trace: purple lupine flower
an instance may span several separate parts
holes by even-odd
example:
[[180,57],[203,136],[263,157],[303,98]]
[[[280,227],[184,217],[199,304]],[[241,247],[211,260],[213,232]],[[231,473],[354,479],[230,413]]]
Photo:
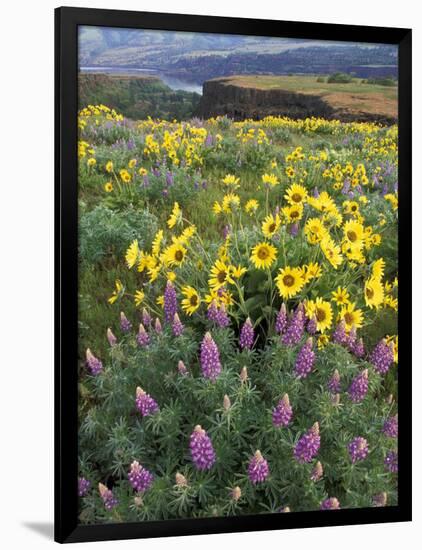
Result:
[[172,173],[173,172],[168,171],[166,174],[166,185],[168,186],[172,186],[174,182],[174,177]]
[[321,510],[339,510],[340,508],[340,504],[337,498],[335,497],[330,497],[321,502],[320,509]]
[[122,331],[122,332],[126,333],[130,331],[132,329],[132,325],[130,321],[127,318],[124,312],[120,312],[120,327]]
[[313,368],[315,361],[315,352],[312,350],[313,342],[312,336],[306,342],[297,355],[294,372],[297,378],[305,378],[309,375]]
[[213,300],[210,305],[207,311],[207,318],[211,321],[216,322],[217,318],[218,309],[216,300]]
[[365,349],[362,337],[358,340],[356,340],[352,348],[352,351],[357,358],[363,358],[365,354]]
[[291,421],[293,415],[293,411],[290,403],[288,394],[286,393],[279,401],[277,405],[273,410],[272,417],[272,422],[275,427],[286,427]]
[[353,353],[354,348],[356,344],[356,340],[357,336],[356,327],[353,325],[349,332],[346,336],[345,344],[349,351]]
[[211,332],[207,332],[204,337],[201,344],[201,351],[200,358],[201,370],[204,377],[215,381],[221,372],[221,367],[219,350],[210,333]]
[[315,316],[313,316],[309,319],[308,320],[306,326],[306,330],[309,334],[314,335],[317,331],[317,320]]
[[226,224],[223,229],[222,235],[223,237],[223,239],[227,239],[227,238],[231,232],[231,226],[227,224]]
[[217,325],[221,328],[227,327],[230,323],[230,320],[227,314],[226,309],[224,304],[221,304],[217,311],[215,320]]
[[176,313],[173,320],[172,327],[173,335],[176,337],[180,336],[183,332],[184,330],[184,326],[179,317],[177,313]]
[[290,234],[291,236],[295,237],[298,235],[299,231],[299,224],[300,223],[296,222],[292,224],[291,224],[289,228]]
[[387,499],[388,501],[387,493],[385,492],[384,492],[374,495],[372,500],[373,502],[373,506],[376,507],[383,507],[387,505]]
[[367,457],[369,450],[368,444],[366,439],[362,437],[358,436],[353,439],[348,445],[348,450],[352,463],[363,460]]
[[283,334],[287,326],[287,320],[288,322],[286,305],[283,302],[277,315],[277,316],[275,324],[275,329],[278,334]]
[[139,346],[143,347],[147,346],[150,342],[150,338],[144,327],[142,323],[140,323],[138,332],[137,337],[137,342]]
[[165,321],[170,324],[174,318],[174,316],[177,312],[177,296],[175,288],[171,281],[167,281],[167,282],[164,294],[164,305]]
[[143,185],[144,187],[148,187],[150,184],[149,178],[147,174],[146,173],[143,177]]
[[156,317],[154,325],[155,331],[157,334],[161,334],[162,332],[162,326],[160,321],[158,317]]
[[108,328],[107,331],[107,339],[109,343],[109,344],[112,348],[117,343],[117,339],[113,332],[112,332],[111,328]]
[[92,375],[96,376],[97,375],[103,370],[103,366],[101,361],[93,355],[93,354],[89,348],[86,351],[86,364]]
[[159,411],[159,407],[155,400],[140,387],[136,387],[136,407],[143,417],[150,416],[158,412]]
[[89,490],[91,485],[90,481],[83,477],[78,479],[78,495],[79,497],[83,497],[87,494]]
[[243,325],[241,329],[239,340],[239,344],[241,349],[251,349],[253,345],[254,341],[254,331],[252,323],[249,317],[248,317]]
[[385,339],[382,339],[375,347],[372,352],[369,360],[374,366],[375,371],[380,374],[386,374],[394,361],[394,355],[391,343],[390,346]]
[[311,473],[310,479],[314,482],[318,482],[323,476],[323,467],[320,461],[318,461],[315,465]]
[[104,504],[104,505],[107,510],[112,510],[116,505],[117,507],[118,502],[117,498],[114,496],[112,490],[108,489],[104,484],[100,483],[99,484],[99,492]]
[[398,436],[398,416],[396,415],[386,419],[383,426],[382,431],[387,437],[393,438],[397,438]]
[[365,369],[362,373],[358,374],[352,381],[347,391],[350,399],[353,403],[357,403],[362,401],[366,395],[368,390],[368,369]]
[[393,451],[389,451],[386,456],[384,462],[386,469],[392,473],[397,473],[398,471],[398,456],[397,452]]
[[184,363],[182,360],[179,360],[178,365],[178,371],[180,375],[184,376],[188,375],[189,372]]
[[213,466],[216,460],[215,452],[210,439],[205,430],[200,425],[196,425],[190,437],[190,450],[193,463],[198,470],[208,470]]
[[336,394],[340,392],[341,388],[341,382],[340,375],[337,369],[336,368],[332,376],[329,380],[327,384],[328,389],[332,394]]
[[320,446],[319,424],[317,422],[299,439],[294,448],[294,457],[299,463],[309,462],[316,456],[319,450]]
[[291,346],[296,345],[300,340],[304,332],[304,328],[305,318],[303,310],[298,307],[293,315],[290,320],[287,328],[282,338],[282,342],[284,345]]
[[313,190],[313,196],[314,198],[318,198],[319,196],[319,191],[317,187],[315,186]]
[[344,345],[347,341],[346,326],[345,320],[341,318],[341,320],[338,324],[332,335],[332,341],[340,345]]
[[264,458],[258,449],[254,454],[249,463],[248,468],[248,476],[251,483],[255,485],[261,483],[265,481],[269,474],[269,469],[268,462]]
[[147,309],[144,307],[142,311],[142,322],[145,327],[150,327],[152,323],[152,318]]
[[150,472],[136,461],[133,461],[130,466],[130,470],[128,473],[128,478],[130,483],[134,489],[138,492],[143,492],[150,488],[153,482],[154,477],[152,473]]

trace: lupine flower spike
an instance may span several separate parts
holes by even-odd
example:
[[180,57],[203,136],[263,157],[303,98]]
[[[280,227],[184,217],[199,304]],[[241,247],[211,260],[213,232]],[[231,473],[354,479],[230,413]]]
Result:
[[366,439],[362,437],[356,437],[349,443],[348,448],[349,455],[352,463],[363,460],[367,457],[369,451],[368,444]]
[[293,411],[290,403],[288,394],[287,393],[279,400],[277,407],[274,408],[272,415],[272,422],[275,427],[284,427],[288,426],[291,421],[293,415]]
[[309,375],[313,368],[315,360],[315,352],[312,350],[313,342],[312,336],[306,342],[299,352],[296,360],[295,367],[294,371],[297,378],[305,378]]
[[320,445],[319,425],[317,421],[308,431],[308,432],[301,437],[296,444],[294,448],[294,457],[298,462],[302,463],[307,462],[311,462],[312,460],[318,453]]
[[250,318],[248,317],[243,325],[240,333],[239,344],[241,349],[251,349],[253,345],[254,341],[254,330]]
[[320,461],[317,461],[311,473],[310,479],[314,482],[318,482],[323,476],[323,467]]
[[340,379],[340,375],[337,369],[335,369],[335,370],[327,385],[329,391],[333,394],[339,393],[341,388]]
[[321,502],[320,509],[323,510],[339,510],[340,508],[340,504],[337,498],[335,497],[330,497]]
[[374,368],[378,373],[383,375],[387,373],[394,361],[394,356],[393,347],[392,343],[388,344],[386,340],[382,339],[376,346],[372,352],[370,357],[370,361],[374,366]]
[[188,374],[188,370],[185,365],[183,361],[181,360],[179,360],[178,365],[178,371],[180,375],[185,376]]
[[257,450],[251,459],[248,466],[248,476],[252,484],[256,484],[261,483],[265,481],[269,474],[269,467],[267,462],[264,458],[259,450]]
[[221,372],[221,367],[219,350],[210,333],[211,332],[207,332],[202,340],[200,358],[201,370],[204,377],[209,379],[215,381]]
[[128,474],[128,478],[130,483],[134,489],[138,492],[143,492],[150,488],[153,482],[153,474],[150,472],[136,461],[133,461],[130,467],[130,470]]
[[197,425],[192,433],[190,437],[190,450],[193,463],[198,470],[208,470],[215,464],[216,456],[211,441],[205,430],[199,425]]
[[178,337],[182,334],[184,330],[184,326],[179,317],[177,313],[174,316],[174,317],[172,325],[172,329],[174,336]]
[[167,281],[167,282],[164,294],[164,312],[166,323],[170,323],[174,320],[174,316],[177,312],[177,295],[174,286],[171,281]]
[[127,333],[132,329],[132,325],[130,321],[127,318],[124,312],[120,312],[120,327],[122,331],[122,332]]
[[278,334],[283,334],[286,329],[287,325],[287,310],[285,305],[284,302],[281,306],[276,318],[275,329]]
[[368,389],[368,369],[365,369],[362,373],[358,374],[352,381],[350,386],[348,390],[348,394],[351,401],[355,403],[361,402],[365,397],[367,393]]
[[140,323],[138,332],[137,337],[137,342],[139,346],[143,347],[147,346],[150,342],[150,338],[144,327],[142,323]]
[[147,309],[145,308],[143,308],[142,313],[142,322],[146,328],[150,327],[150,326],[152,322],[152,318]]
[[83,477],[78,479],[78,496],[81,497],[85,496],[88,492],[90,488],[91,484],[90,481]]
[[99,484],[98,486],[100,495],[103,501],[104,505],[107,510],[111,510],[115,507],[117,506],[118,502],[117,498],[114,496],[112,490],[108,489],[104,484],[100,483]]
[[389,451],[386,456],[384,462],[386,469],[392,473],[397,473],[398,471],[398,457],[397,452],[393,451]]
[[398,436],[398,416],[396,415],[389,418],[385,421],[383,426],[382,431],[387,437],[393,438],[397,438]]
[[143,417],[150,416],[154,414],[159,411],[159,407],[155,400],[140,387],[137,387],[136,392],[136,407]]
[[283,336],[282,337],[282,342],[284,345],[291,346],[296,345],[300,340],[303,334],[304,330],[304,324],[305,320],[303,310],[298,307],[293,315]]
[[160,321],[158,317],[156,317],[154,325],[155,331],[157,334],[161,334],[162,332],[162,326]]
[[92,375],[97,375],[103,370],[103,366],[101,361],[93,355],[93,354],[89,348],[86,351],[86,364]]
[[107,339],[109,343],[109,344],[112,348],[117,343],[117,339],[115,335],[113,333],[110,327],[107,330]]

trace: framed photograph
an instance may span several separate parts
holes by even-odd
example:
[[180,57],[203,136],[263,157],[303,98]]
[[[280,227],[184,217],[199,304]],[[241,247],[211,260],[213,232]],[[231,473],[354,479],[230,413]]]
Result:
[[403,521],[411,520],[411,30],[403,29],[87,9],[58,8],[55,15],[56,43],[56,411],[55,539],[68,542]]

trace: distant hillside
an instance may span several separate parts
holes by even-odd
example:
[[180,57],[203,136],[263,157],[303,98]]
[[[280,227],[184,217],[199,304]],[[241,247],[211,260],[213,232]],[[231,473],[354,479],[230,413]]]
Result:
[[200,96],[196,93],[181,91],[173,91],[158,78],[153,76],[143,76],[94,73],[79,73],[79,103],[81,107],[91,104],[105,104],[114,108],[129,118],[135,119],[144,119],[150,116],[154,118],[176,119],[180,120],[190,118],[198,107]]
[[227,115],[236,119],[254,118],[259,119],[269,115],[277,115],[301,118],[312,116],[319,116],[330,119],[338,119],[344,121],[375,121],[386,124],[397,123],[397,87],[389,87],[372,84],[366,84],[356,78],[350,83],[345,84],[318,82],[316,77],[296,76],[285,76],[239,75],[230,77],[209,80],[204,83],[203,94],[196,114],[205,118],[220,115]]

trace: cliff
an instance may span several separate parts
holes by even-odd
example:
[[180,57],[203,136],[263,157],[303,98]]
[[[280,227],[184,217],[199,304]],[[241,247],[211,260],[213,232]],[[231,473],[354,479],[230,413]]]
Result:
[[287,116],[293,118],[304,118],[313,116],[344,121],[372,121],[388,124],[397,123],[397,89],[383,90],[381,86],[375,86],[354,82],[350,84],[336,84],[318,83],[315,77],[260,76],[238,76],[208,80],[203,84],[203,93],[197,113],[200,117],[207,118],[223,114],[238,120],[247,118],[258,119],[271,115]]

